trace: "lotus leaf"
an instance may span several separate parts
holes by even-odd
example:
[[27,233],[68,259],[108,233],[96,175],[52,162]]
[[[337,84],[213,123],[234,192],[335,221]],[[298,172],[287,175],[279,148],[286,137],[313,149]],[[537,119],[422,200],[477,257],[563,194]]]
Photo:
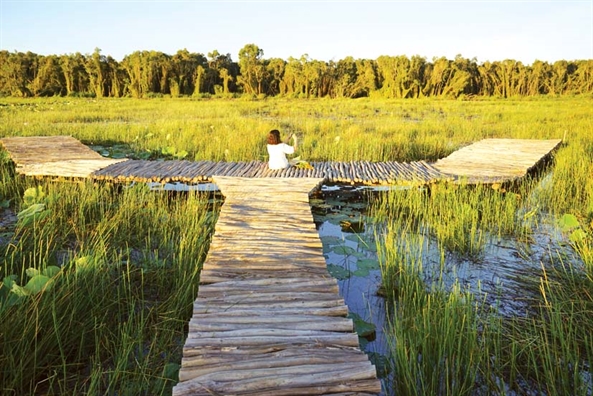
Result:
[[357,313],[351,313],[347,316],[352,319],[354,324],[355,330],[360,337],[370,338],[374,336],[376,331],[376,327],[373,323],[365,321]]
[[44,275],[35,275],[30,279],[24,287],[30,294],[36,294],[42,291],[46,286],[50,280],[50,278]]
[[42,274],[51,278],[52,277],[56,276],[60,271],[60,268],[56,266],[47,266],[44,270],[43,268]]
[[339,280],[345,280],[351,277],[351,272],[342,267],[338,265],[332,264],[328,264],[327,267],[329,273],[334,277]]

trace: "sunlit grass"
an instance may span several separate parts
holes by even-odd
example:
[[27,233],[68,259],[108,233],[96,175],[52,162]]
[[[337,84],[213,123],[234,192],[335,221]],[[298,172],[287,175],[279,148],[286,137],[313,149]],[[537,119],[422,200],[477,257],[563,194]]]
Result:
[[[0,136],[71,135],[90,145],[127,144],[134,153],[159,153],[165,146],[188,151],[188,160],[266,160],[265,137],[270,128],[300,135],[300,156],[308,161],[323,160],[435,160],[479,139],[496,137],[503,138],[566,139],[564,146],[554,154],[550,177],[527,179],[516,185],[499,188],[438,183],[422,188],[388,192],[373,210],[373,217],[382,224],[383,234],[377,236],[384,291],[391,316],[388,330],[396,373],[389,387],[395,394],[414,395],[509,394],[530,389],[547,394],[591,394],[592,327],[593,221],[593,158],[591,97],[559,98],[546,97],[511,100],[403,100],[175,99],[0,99]],[[24,297],[15,304],[0,304],[0,383],[7,394],[168,394],[174,381],[185,329],[196,293],[199,274],[213,220],[205,200],[195,195],[171,200],[141,187],[124,190],[107,185],[44,183],[15,176],[7,156],[0,150],[0,202],[16,213],[28,206],[23,197],[27,188],[42,185],[44,195],[37,198],[49,215],[32,223],[21,220],[1,235],[0,277],[14,275],[20,287],[30,278],[29,268],[61,267],[47,290]],[[459,285],[445,290],[439,283],[427,285],[422,275],[427,244],[437,247],[441,267],[450,253],[471,260],[480,260],[485,247],[506,237],[526,242],[544,224],[558,230],[558,220],[568,213],[576,218],[583,234],[572,242],[567,232],[562,252],[552,252],[547,271],[537,272],[526,286],[536,296],[527,317],[505,319]],[[568,261],[572,256],[584,264]]]
[[300,153],[302,158],[310,161],[327,160],[409,161],[414,160],[436,160],[471,142],[490,137],[515,138],[559,139],[566,135],[572,137],[592,126],[589,115],[591,98],[553,98],[513,100],[387,100],[379,99],[335,100],[321,99],[309,100],[273,99],[257,100],[235,99],[153,99],[149,100],[123,99],[74,99],[70,98],[22,99],[5,98],[0,113],[0,136],[71,135],[89,144],[127,143],[139,152],[171,146],[188,151],[188,159],[247,161],[266,158],[265,137],[270,129],[278,128],[283,134],[296,133],[300,138]]
[[[438,183],[427,188],[388,192],[372,210],[372,215],[383,228],[377,240],[383,279],[383,290],[392,309],[388,332],[392,340],[391,351],[395,374],[388,385],[394,394],[414,395],[425,394],[445,395],[470,394],[559,394],[590,395],[593,390],[591,371],[593,340],[588,330],[593,326],[591,247],[593,242],[591,218],[593,153],[586,120],[579,129],[570,123],[563,124],[570,132],[564,145],[555,155],[548,174],[524,180],[518,185],[495,189],[485,186],[473,186]],[[448,253],[459,254],[479,264],[483,247],[502,239],[513,238],[529,246],[531,235],[554,230],[562,241],[539,270],[522,280],[529,309],[517,318],[504,316],[458,286],[440,284],[438,277],[427,285],[424,267],[428,244],[436,244],[440,253],[440,265],[446,268]],[[559,128],[556,117],[551,115],[545,120]],[[534,119],[528,107],[521,110],[527,119]],[[566,215],[573,219],[569,226],[561,224]],[[522,137],[536,137],[523,128]]]
[[167,196],[138,187],[119,192],[109,185],[42,183],[44,196],[38,197],[50,213],[44,218],[26,225],[19,219],[12,239],[3,249],[0,265],[3,277],[13,275],[17,284],[23,286],[27,280],[26,270],[33,268],[40,270],[52,265],[61,268],[42,291],[10,300],[14,292],[3,287],[0,304],[0,380],[3,394],[112,394],[145,395],[168,394],[175,382],[188,320],[197,291],[200,266],[205,254],[213,217],[207,209],[208,201],[194,194],[171,201]]

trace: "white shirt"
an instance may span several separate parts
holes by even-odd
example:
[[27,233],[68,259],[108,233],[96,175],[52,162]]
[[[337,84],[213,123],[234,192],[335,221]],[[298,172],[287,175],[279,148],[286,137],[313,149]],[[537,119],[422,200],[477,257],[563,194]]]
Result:
[[270,169],[283,169],[289,167],[289,163],[286,157],[286,154],[294,154],[294,147],[289,145],[285,143],[281,143],[276,145],[272,145],[268,144],[267,148],[269,156],[269,160],[268,164]]

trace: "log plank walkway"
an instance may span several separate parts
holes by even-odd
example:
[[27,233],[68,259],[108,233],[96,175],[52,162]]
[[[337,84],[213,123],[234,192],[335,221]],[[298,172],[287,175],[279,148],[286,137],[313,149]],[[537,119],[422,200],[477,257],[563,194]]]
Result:
[[93,179],[117,182],[150,182],[165,183],[172,182],[195,183],[212,182],[213,177],[220,176],[259,178],[279,177],[286,178],[323,178],[328,182],[373,185],[423,184],[441,180],[446,180],[473,183],[499,183],[515,180],[524,176],[559,146],[562,140],[498,139],[485,139],[467,146],[432,164],[422,161],[403,163],[392,161],[379,162],[357,161],[311,162],[312,169],[289,168],[282,170],[269,170],[265,161],[236,162],[193,161],[181,160],[159,161],[115,159],[105,158],[70,136],[55,136],[50,137],[7,137],[0,140],[17,166],[17,173],[33,176],[89,177]]
[[374,185],[424,184],[443,179],[473,183],[498,183],[521,178],[560,145],[561,140],[499,139],[485,139],[467,146],[432,164],[422,161],[416,161],[403,163],[392,161],[379,162],[357,161],[311,162],[312,169],[291,168],[272,171],[261,161],[236,162],[190,161],[180,160],[168,161],[130,160],[105,158],[70,136],[38,136],[34,137],[8,137],[0,140],[17,166],[17,172],[30,176],[88,177],[93,179],[120,182],[149,182],[166,183],[173,182],[196,183],[211,182],[214,176],[225,176],[259,178],[276,177],[301,177],[322,178],[331,183],[344,183]]
[[173,396],[192,395],[321,395],[329,394],[352,395],[376,395],[382,390],[374,367],[359,348],[358,337],[354,331],[352,320],[345,317],[349,311],[338,293],[337,281],[329,275],[319,238],[312,219],[308,193],[324,181],[320,178],[249,178],[215,177],[214,181],[225,197],[208,255],[201,273],[199,290],[184,349],[178,384],[173,389]]
[[329,275],[308,202],[308,193],[323,182],[377,184],[428,183],[442,179],[474,183],[490,183],[510,181],[522,177],[558,147],[560,140],[487,139],[466,147],[433,164],[420,161],[411,163],[354,161],[350,162],[312,162],[313,169],[268,170],[265,162],[157,161],[118,160],[104,158],[70,136],[49,137],[13,137],[0,139],[1,143],[15,163],[18,173],[31,176],[53,176],[115,181],[186,182],[215,182],[226,197],[209,251],[200,276],[200,286],[184,349],[179,383],[173,388],[173,395],[320,395],[374,395],[382,390],[374,368],[358,345],[358,336],[354,333],[352,321],[346,317],[348,310],[338,292],[337,281]]
[[462,148],[454,152],[447,157],[439,160],[432,165],[436,169],[446,175],[454,175],[456,179],[471,183],[506,182],[522,178],[533,168],[539,164],[544,158],[561,144],[562,140],[502,139],[485,139]]
[[7,137],[0,140],[0,142],[8,153],[15,164],[17,173],[29,176],[43,176],[89,178],[95,171],[126,160],[105,158],[76,139],[69,136],[35,136],[33,137]]

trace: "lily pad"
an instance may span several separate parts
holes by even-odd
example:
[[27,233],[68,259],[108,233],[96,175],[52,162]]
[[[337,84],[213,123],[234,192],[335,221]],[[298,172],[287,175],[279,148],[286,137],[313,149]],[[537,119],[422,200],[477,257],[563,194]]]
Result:
[[361,255],[356,250],[351,247],[343,245],[339,245],[341,246],[336,246],[332,249],[333,253],[340,255],[349,256],[355,256],[357,257]]
[[17,278],[18,279],[17,275],[16,275],[13,274],[3,278],[3,285],[9,289],[11,289],[16,282]]
[[321,237],[321,239],[322,243],[325,244],[331,245],[342,244],[343,243],[343,239],[335,236],[325,236]]
[[23,203],[27,206],[35,204],[38,204],[45,199],[46,195],[43,190],[43,186],[33,187],[27,188],[23,194]]
[[380,378],[385,378],[391,371],[391,367],[389,359],[387,357],[376,352],[368,352],[369,359],[376,368],[377,372],[377,376]]
[[34,204],[23,210],[17,214],[17,217],[20,222],[21,226],[27,226],[32,223],[36,221],[41,221],[49,215],[50,211],[45,209],[45,204],[39,203],[38,204]]
[[574,243],[577,243],[581,242],[587,238],[587,233],[580,228],[578,228],[571,233],[569,237],[570,241]]
[[52,277],[56,276],[60,271],[60,268],[56,266],[47,266],[46,268],[42,270],[42,274],[51,278]]
[[370,259],[366,258],[368,259],[359,259],[357,262],[357,268],[359,269],[378,270],[380,269],[380,265],[378,260],[374,259]]
[[354,324],[355,330],[360,337],[371,338],[375,336],[376,332],[376,327],[373,323],[365,321],[357,313],[351,313],[347,316],[352,319]]
[[571,231],[572,230],[581,226],[578,220],[575,215],[569,214],[564,214],[560,219],[558,224],[563,232]]
[[342,267],[338,265],[332,264],[328,264],[327,267],[329,273],[335,278],[339,280],[345,280],[351,277],[351,272]]

